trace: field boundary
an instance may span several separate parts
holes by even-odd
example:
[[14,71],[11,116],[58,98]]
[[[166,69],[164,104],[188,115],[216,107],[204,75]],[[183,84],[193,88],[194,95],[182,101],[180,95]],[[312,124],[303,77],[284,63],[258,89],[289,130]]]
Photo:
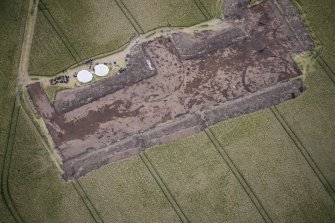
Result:
[[48,22],[54,30],[69,52],[75,61],[78,62],[82,60],[77,50],[72,45],[69,39],[66,35],[53,16],[42,0],[39,0],[39,4],[40,3],[38,6],[39,10],[44,16]]
[[15,102],[17,101],[16,97],[15,97],[12,110],[11,123],[10,121],[9,133],[8,133],[3,162],[1,174],[1,192],[5,205],[15,220],[15,221],[20,223],[24,221],[22,217],[18,211],[12,198],[10,192],[9,185],[10,166],[12,157],[13,147],[15,142],[16,130],[20,112],[20,106]]
[[143,29],[140,24],[135,18],[122,0],[115,0],[115,2],[124,15],[133,27],[134,28],[138,35],[143,34],[145,33]]
[[166,198],[169,202],[178,216],[182,223],[187,222],[189,222],[188,218],[186,216],[174,197],[164,182],[162,178],[157,170],[153,165],[145,153],[146,152],[142,152],[139,156],[142,161],[154,179]]
[[215,135],[209,127],[207,127],[204,131],[209,139],[225,162],[228,166],[229,168],[235,176],[238,181],[243,188],[246,193],[265,222],[269,223],[273,222],[272,221],[269,215],[252,189],[246,180],[232,160],[219,141]]
[[78,195],[81,199],[84,204],[90,213],[91,217],[93,218],[96,223],[104,223],[104,222],[100,214],[87,194],[82,186],[78,180],[73,180],[75,181],[71,182]]
[[301,141],[289,125],[288,123],[280,112],[276,106],[275,106],[270,108],[270,109],[274,116],[280,124],[290,138],[293,142],[298,150],[300,151],[302,156],[304,157],[306,161],[320,181],[335,203],[335,191],[334,189],[322,172],[308,151]]

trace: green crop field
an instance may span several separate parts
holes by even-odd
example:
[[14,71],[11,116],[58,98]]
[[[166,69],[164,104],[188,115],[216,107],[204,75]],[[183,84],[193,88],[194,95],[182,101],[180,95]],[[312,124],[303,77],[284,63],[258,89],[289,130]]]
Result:
[[160,0],[146,0],[135,2],[131,0],[123,0],[124,4],[138,22],[144,31],[145,32],[152,30],[158,27],[162,27],[170,25],[173,26],[190,26],[205,21],[206,19],[199,9],[197,7],[193,0],[185,0],[181,1],[177,0],[168,1]]
[[78,53],[80,59],[86,59],[99,54],[117,49],[129,41],[130,36],[136,32],[123,15],[115,2],[106,0],[102,1],[92,1],[82,0],[74,2],[72,1],[62,1],[48,0],[44,3],[46,7],[64,33],[68,38],[69,42],[75,49]]
[[222,221],[232,222],[239,218],[238,222],[261,222],[261,217],[243,189],[238,182],[205,133],[201,133],[191,137],[166,145],[155,147],[145,152],[153,166],[155,166],[160,175],[166,183],[166,185],[179,203],[180,207],[191,222],[224,222]]
[[317,65],[316,68],[309,73],[306,79],[306,83],[307,90],[304,97],[299,98],[295,101],[291,101],[282,105],[278,106],[279,111],[283,114],[285,118],[293,130],[303,143],[304,146],[317,163],[318,163],[319,167],[335,188],[335,173],[334,169],[335,163],[335,152],[334,148],[335,142],[335,121],[333,121],[335,98],[335,86],[319,65]]
[[[119,163],[115,165],[111,165],[95,172],[95,173],[79,180],[92,198],[92,201],[96,206],[105,222],[178,222],[178,217],[170,205],[144,165],[138,157],[135,157]],[[97,184],[99,181],[102,183]]]
[[210,16],[214,18],[214,17],[218,17],[222,16],[222,11],[221,7],[223,0],[202,0],[198,1],[200,2],[199,4],[203,6],[205,12],[206,10],[207,12]]
[[279,222],[293,221],[294,222],[326,222],[335,219],[335,215],[331,214],[335,206],[334,202],[329,195],[311,168],[307,164],[304,158],[289,137],[275,117],[268,109],[251,115],[221,123],[210,128],[221,143],[222,147],[228,154],[254,191],[256,195],[268,212],[271,218]]
[[[17,0],[13,1],[0,1],[0,19],[1,23],[0,30],[0,46],[1,50],[0,59],[0,87],[1,91],[0,104],[0,113],[1,111],[0,121],[0,171],[3,172],[3,161],[5,153],[5,149],[10,132],[9,130],[12,114],[12,108],[14,101],[14,97],[13,93],[15,90],[15,79],[18,55],[19,48],[21,44],[21,40],[20,36],[22,31],[21,23],[23,18],[21,15],[25,15],[24,6],[21,1]],[[14,220],[3,201],[4,195],[3,197],[4,192],[1,188],[0,213],[0,222],[10,222]],[[2,176],[0,182],[3,186]]]
[[335,16],[334,12],[335,8],[334,0],[324,0],[320,1],[308,0],[295,0],[296,3],[302,8],[304,13],[305,13],[304,17],[307,21],[307,23],[312,29],[314,31],[318,38],[324,46],[324,49],[322,54],[325,60],[332,68],[332,70],[335,70],[335,45],[333,44],[334,40],[335,27],[332,21],[335,21]]
[[156,0],[134,1],[123,0],[111,1],[92,1],[82,0],[74,2],[70,1],[40,0],[38,17],[31,55],[30,69],[29,70],[30,75],[53,76],[69,66],[100,54],[113,51],[127,44],[134,35],[143,33],[159,27],[170,26],[191,26],[207,20],[211,18],[220,16],[219,0],[172,0],[168,1]]
[[56,72],[61,72],[64,68],[76,63],[75,59],[72,56],[62,41],[48,21],[42,12],[38,12],[35,32],[34,35],[34,39],[31,50],[32,54],[30,58],[30,64],[29,71],[30,75],[49,75],[51,71]]
[[31,57],[36,59],[31,62],[30,66],[31,74],[52,76],[64,69],[75,63],[81,62],[86,59],[100,54],[115,50],[127,43],[135,32],[133,28],[114,1],[82,1],[78,2],[66,1],[57,1],[49,0],[40,2],[39,22],[36,25],[37,32],[35,32]]
[[[325,182],[319,179],[326,179],[331,187],[335,188],[335,122],[333,117],[335,101],[335,86],[329,69],[323,70],[325,65],[309,57],[305,60],[299,60],[305,68],[304,78],[307,91],[295,100],[286,102],[274,108],[261,111],[245,116],[222,122],[199,134],[168,144],[149,149],[143,154],[130,159],[105,166],[76,181],[65,183],[46,150],[22,107],[17,102],[14,108],[16,79],[24,23],[27,13],[27,1],[11,0],[2,0],[0,4],[0,44],[2,52],[0,56],[0,87],[1,91],[0,106],[0,169],[1,173],[0,214],[0,222],[173,222],[177,222],[181,219],[193,222],[262,222],[264,218],[264,211],[273,222],[334,222],[335,218],[334,210],[335,202],[325,188]],[[320,57],[334,69],[334,4],[332,0],[315,1],[311,0],[297,0],[305,13],[304,17],[321,41],[324,49]],[[45,24],[43,29],[35,29],[36,33],[41,32],[39,38],[50,51],[57,49],[60,55],[66,55],[58,37],[42,31],[50,28],[39,17],[38,24]],[[34,50],[41,60],[45,53],[40,52],[39,46],[33,46]],[[69,51],[88,52],[71,45]],[[320,172],[314,172],[310,160],[314,161]],[[207,135],[213,134],[220,143],[213,142]],[[300,151],[307,151],[308,157],[303,156]],[[51,63],[44,61],[51,67],[58,68]],[[229,156],[231,163],[225,159]]]
[[[16,139],[13,148],[12,161],[9,182],[13,196],[13,201],[25,222],[92,222],[90,215],[81,199],[76,192],[73,186],[61,180],[59,173],[52,162],[49,159],[49,154],[42,146],[39,140],[35,135],[35,131],[31,131],[32,125],[27,118],[22,109],[18,121],[18,127],[16,133]],[[24,128],[18,128],[21,126],[27,126]]]

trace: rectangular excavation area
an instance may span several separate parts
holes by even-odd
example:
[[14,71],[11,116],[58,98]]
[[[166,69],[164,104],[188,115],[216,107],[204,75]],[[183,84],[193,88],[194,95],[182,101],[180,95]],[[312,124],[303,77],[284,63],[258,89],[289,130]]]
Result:
[[208,124],[213,124],[218,121],[264,108],[298,96],[304,89],[301,81],[286,82],[302,74],[290,56],[304,52],[285,20],[272,3],[268,1],[253,8],[246,8],[241,12],[242,19],[238,21],[226,20],[222,22],[223,29],[218,31],[203,31],[192,34],[177,32],[137,46],[132,55],[132,63],[123,74],[85,87],[65,90],[58,93],[54,104],[50,104],[39,83],[28,86],[28,91],[36,108],[42,115],[56,147],[63,160],[66,179],[82,176],[89,171],[109,162],[125,158],[137,153],[150,146],[167,142],[202,131]]

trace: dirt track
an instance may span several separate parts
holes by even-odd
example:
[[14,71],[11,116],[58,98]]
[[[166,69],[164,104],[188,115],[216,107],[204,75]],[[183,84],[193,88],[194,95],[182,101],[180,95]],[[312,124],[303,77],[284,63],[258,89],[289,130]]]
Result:
[[[144,60],[150,62],[142,63],[142,66],[148,66],[152,65],[156,71],[155,75],[130,85],[126,85],[121,89],[106,95],[96,96],[94,92],[99,92],[100,87],[86,98],[94,98],[94,101],[84,102],[78,107],[63,114],[57,114],[51,106],[37,85],[31,85],[29,91],[36,106],[45,119],[48,128],[58,150],[65,162],[80,156],[86,155],[102,149],[138,134],[154,129],[162,124],[196,112],[201,111],[244,96],[300,75],[300,71],[292,61],[291,55],[303,52],[294,38],[293,34],[287,26],[278,12],[269,1],[256,7],[238,12],[245,19],[230,24],[238,29],[238,35],[232,35],[225,44],[214,44],[223,40],[222,32],[216,34],[210,31],[199,33],[193,35],[177,33],[170,38],[162,37],[142,45]],[[76,89],[62,92],[64,98],[68,97],[69,106],[75,103],[75,99],[71,99]],[[188,43],[198,41],[200,36],[203,46],[196,51]],[[194,52],[196,56],[183,57],[184,52]],[[171,134],[168,141],[178,137]],[[189,134],[198,130],[189,128]],[[55,107],[59,110],[55,101]]]

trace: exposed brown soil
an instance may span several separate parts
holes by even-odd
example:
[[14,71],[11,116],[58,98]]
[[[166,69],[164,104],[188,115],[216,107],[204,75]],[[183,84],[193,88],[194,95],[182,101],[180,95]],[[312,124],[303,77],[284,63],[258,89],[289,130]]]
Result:
[[[123,87],[111,92],[95,94],[96,89],[91,88],[85,96],[88,100],[77,103],[73,96],[79,89],[67,90],[61,93],[62,108],[57,108],[57,98],[55,103],[56,109],[61,112],[56,113],[38,84],[30,85],[28,89],[35,105],[46,121],[47,126],[58,150],[65,162],[73,161],[71,165],[80,165],[74,161],[77,157],[86,156],[95,151],[103,150],[136,135],[157,129],[165,123],[170,123],[188,114],[193,114],[221,104],[244,96],[300,75],[301,73],[292,60],[290,56],[303,52],[289,28],[270,1],[255,7],[248,9],[239,10],[239,15],[245,19],[231,23],[238,35],[234,35],[223,44],[215,44],[223,39],[222,32],[215,33],[209,31],[193,35],[179,33],[173,34],[172,39],[164,37],[143,44],[141,53],[143,61],[150,61],[145,63],[137,63],[141,66],[147,66],[150,62],[156,71],[149,76],[124,85]],[[201,130],[201,127],[195,127],[191,124],[184,128],[185,135]],[[166,135],[164,142],[171,141],[183,134],[183,132]],[[202,39],[202,45],[196,52],[190,42],[194,43],[198,41],[200,35]],[[133,141],[128,148],[136,148],[137,152],[150,145],[137,145]],[[135,153],[135,149],[127,155],[123,155],[109,160],[121,159]],[[97,162],[107,162],[106,159],[100,159],[97,155]],[[189,123],[198,122],[196,118],[190,119]],[[141,71],[149,68],[142,67]],[[119,146],[117,152],[123,148]],[[103,90],[107,87],[98,87]],[[184,57],[186,51],[188,56]]]

